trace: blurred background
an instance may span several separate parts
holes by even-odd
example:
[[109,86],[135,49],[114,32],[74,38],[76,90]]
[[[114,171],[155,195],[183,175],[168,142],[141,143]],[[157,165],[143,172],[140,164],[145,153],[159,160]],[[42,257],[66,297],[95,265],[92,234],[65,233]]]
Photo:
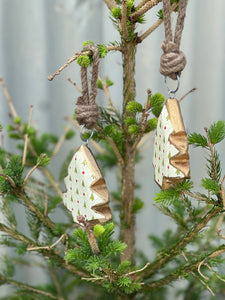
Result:
[[[17,111],[23,120],[28,120],[30,105],[34,106],[32,122],[37,125],[41,132],[47,131],[59,135],[63,134],[63,128],[67,123],[63,118],[72,114],[79,93],[73,85],[67,81],[68,76],[80,86],[80,70],[76,62],[72,64],[51,82],[46,78],[66,62],[67,58],[73,56],[74,52],[82,50],[82,43],[87,40],[91,40],[96,43],[103,43],[108,44],[120,39],[110,20],[110,13],[102,0],[0,0],[0,75],[5,81]],[[181,108],[187,133],[195,132],[204,133],[204,127],[210,126],[213,121],[224,120],[225,106],[225,0],[214,1],[208,0],[189,0],[181,45],[181,49],[186,55],[187,65],[182,74],[180,89],[176,95],[178,99],[195,86],[197,91],[188,95],[181,103]],[[152,162],[153,148],[151,147],[153,136],[148,139],[150,146],[142,153],[143,159],[137,166],[137,181],[142,187],[136,194],[145,201],[145,208],[137,216],[137,248],[143,250],[147,256],[151,257],[152,253],[151,245],[147,237],[150,233],[161,234],[164,230],[172,225],[169,219],[161,214],[153,205],[154,194],[160,190],[154,182]],[[151,36],[138,46],[136,60],[136,89],[137,101],[145,103],[147,95],[146,91],[150,88],[153,93],[160,92],[167,98],[167,90],[164,84],[164,78],[159,72],[159,62],[162,52],[160,46],[164,38],[164,29],[162,24]],[[100,62],[100,76],[104,78],[109,77],[115,84],[110,88],[111,96],[116,107],[120,109],[122,104],[122,63],[120,53],[111,52]],[[198,189],[201,179],[206,173],[204,165],[204,154],[197,149],[190,148],[191,176]],[[52,161],[52,167],[57,174],[60,164],[66,156],[69,149],[80,146],[79,134],[74,139],[63,147],[57,159]],[[138,32],[142,33],[158,20],[156,15],[162,3],[145,15],[146,22],[136,28]],[[5,127],[10,121],[7,114],[9,108],[0,85],[0,121]],[[114,190],[116,186],[115,178],[106,173],[106,181],[110,190]],[[222,166],[225,167],[224,145],[219,149],[222,160]],[[100,92],[97,101],[101,105],[105,104],[104,94]],[[7,139],[7,134],[4,128],[5,135],[4,144],[8,149],[13,146]],[[176,23],[176,15],[172,14],[173,22]],[[24,274],[25,279],[30,274]]]

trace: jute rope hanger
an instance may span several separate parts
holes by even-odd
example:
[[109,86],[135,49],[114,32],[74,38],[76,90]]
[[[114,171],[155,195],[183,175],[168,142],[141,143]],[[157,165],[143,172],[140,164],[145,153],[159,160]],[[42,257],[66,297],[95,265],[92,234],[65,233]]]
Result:
[[79,124],[81,125],[85,125],[86,128],[90,129],[94,128],[98,121],[99,113],[97,104],[95,103],[95,99],[97,95],[97,87],[98,71],[99,59],[98,48],[91,44],[86,46],[85,45],[84,50],[91,50],[93,54],[93,65],[91,82],[90,91],[90,95],[89,92],[87,73],[87,67],[81,67],[81,76],[82,92],[82,96],[80,96],[77,100],[77,107],[76,118]]
[[165,31],[165,41],[162,43],[161,47],[164,53],[161,57],[160,64],[160,70],[159,70],[162,75],[167,76],[175,80],[177,79],[177,74],[179,77],[186,64],[186,59],[184,53],[179,50],[184,25],[184,21],[186,13],[186,9],[188,0],[179,0],[179,9],[177,21],[173,40],[171,25],[170,10],[170,0],[163,0],[164,25]]

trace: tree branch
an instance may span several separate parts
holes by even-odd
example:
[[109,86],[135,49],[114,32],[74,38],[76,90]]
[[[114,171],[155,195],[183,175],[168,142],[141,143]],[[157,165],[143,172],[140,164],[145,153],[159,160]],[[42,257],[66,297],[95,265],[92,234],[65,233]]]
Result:
[[15,230],[13,230],[10,228],[1,223],[0,224],[0,231],[1,231],[5,232],[11,236],[15,239],[20,241],[26,244],[27,245],[34,245],[37,249],[38,247],[37,252],[39,249],[43,254],[43,255],[47,257],[56,259],[58,264],[70,272],[78,275],[79,276],[86,276],[87,274],[86,272],[78,269],[75,266],[67,264],[63,257],[57,254],[51,249],[51,251],[48,250],[50,249],[40,249],[39,247],[39,245],[37,244],[32,240],[28,238],[22,234]]
[[114,9],[113,8],[117,6],[116,1],[114,0],[104,0],[105,3],[109,9],[110,10]]
[[16,185],[13,179],[9,176],[4,174],[0,174],[0,176],[6,178],[6,180],[10,182],[11,186],[14,188],[16,188]]
[[[70,58],[67,59],[67,62],[54,73],[49,76],[48,75],[48,80],[51,81],[58,75],[67,67],[80,56],[83,55],[87,55],[91,53],[88,51],[80,53],[78,53],[76,52],[74,56]],[[110,46],[106,48],[108,49],[106,50],[111,51],[120,51],[123,49],[119,46]]]
[[47,216],[44,215],[37,207],[28,197],[24,192],[20,192],[17,194],[18,198],[22,199],[25,204],[29,209],[35,213],[35,214],[43,224],[47,227],[52,231],[53,231],[55,227],[55,223],[51,221],[51,219]]
[[130,17],[132,22],[138,21],[137,20],[137,19],[153,7],[157,5],[158,3],[162,1],[163,0],[152,0],[147,2],[136,11],[133,13],[132,13]]
[[4,78],[0,78],[0,82],[2,85],[4,94],[9,106],[14,118],[18,116],[17,112],[16,111],[10,96],[6,85],[3,79]]
[[[200,257],[201,260],[195,261],[194,263],[186,264],[182,267],[177,270],[171,274],[159,280],[154,281],[148,284],[144,287],[143,288],[145,291],[159,288],[166,285],[175,280],[181,275],[179,274],[188,273],[198,269],[198,267],[202,260]],[[210,258],[214,258],[221,254],[225,252],[225,245],[221,245],[223,246],[220,246],[212,252],[210,254],[206,255],[206,258],[204,259]]]
[[[23,152],[22,165],[24,166],[26,161],[27,149],[28,145],[28,141],[29,137],[27,132],[24,137],[24,148]],[[32,114],[33,110],[33,105],[31,105],[30,108],[29,118],[28,122],[27,131],[30,127],[31,125]]]
[[145,39],[160,26],[163,22],[163,21],[164,20],[160,19],[158,20],[146,31],[140,36],[138,38],[138,42],[140,43]]
[[[158,19],[149,29],[140,36],[138,38],[138,43],[140,43],[145,39],[153,32],[162,24],[164,20],[162,19]],[[171,6],[171,12],[175,11],[178,5],[179,4],[175,3]]]
[[16,230],[15,229],[13,230],[5,225],[1,223],[0,224],[0,231],[4,231],[5,232],[11,236],[15,239],[20,241],[26,244],[30,244],[35,243],[30,239],[28,238],[24,235],[20,233]]
[[42,295],[51,299],[58,299],[58,297],[57,297],[51,293],[47,292],[43,290],[38,289],[23,283],[7,278],[0,274],[0,281],[1,281],[5,283],[13,285],[19,288],[27,290],[37,294]]
[[25,178],[24,181],[22,188],[24,188],[28,180],[31,175],[39,166],[42,162],[46,156],[46,154],[43,154],[41,158],[35,166],[33,166],[28,173]]
[[142,278],[142,277],[147,278],[148,278],[163,266],[167,263],[183,249],[189,242],[193,240],[198,233],[204,228],[211,219],[218,215],[221,211],[221,209],[217,208],[213,208],[209,213],[202,218],[201,222],[197,224],[194,228],[185,235],[185,237],[180,240],[175,246],[168,249],[167,250],[169,253],[169,255],[164,255],[159,257],[152,263],[150,267],[146,268],[141,277],[137,276],[134,278],[138,280]]

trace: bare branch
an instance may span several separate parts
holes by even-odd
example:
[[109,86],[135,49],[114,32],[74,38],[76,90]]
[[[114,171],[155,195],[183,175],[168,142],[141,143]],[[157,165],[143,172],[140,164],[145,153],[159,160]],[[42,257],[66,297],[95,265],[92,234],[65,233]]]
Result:
[[7,278],[0,274],[0,280],[5,283],[13,285],[22,289],[24,289],[32,292],[38,294],[42,295],[51,299],[57,299],[59,298],[50,293],[33,287],[20,282]]
[[142,268],[135,271],[130,272],[124,275],[129,276],[143,271],[150,266],[150,264],[148,261],[145,266]]
[[[28,139],[29,139],[28,133],[26,133],[24,137],[24,148],[23,152],[22,165],[25,165],[27,152],[28,143]],[[28,124],[27,129],[29,129],[31,125],[32,114],[33,110],[33,104],[32,106],[31,104],[30,109]]]
[[157,5],[158,3],[162,1],[163,0],[152,0],[145,3],[145,4],[136,11],[133,13],[132,13],[130,17],[132,22],[134,22],[141,16],[153,7]]
[[14,118],[18,116],[17,112],[16,111],[10,96],[8,90],[4,81],[3,78],[0,78],[0,82],[2,85],[6,100],[7,100],[9,106],[11,111]]
[[138,10],[140,8],[144,5],[149,1],[152,1],[150,0],[141,0],[139,4],[137,6]]
[[73,81],[72,80],[71,78],[66,79],[73,85],[75,86],[80,93],[82,93],[82,89]]
[[221,230],[219,230],[221,229],[217,230],[217,234],[220,238],[225,240],[225,236],[224,236],[221,234]]
[[160,19],[158,20],[145,32],[139,37],[138,38],[138,42],[140,43],[145,39],[160,26],[163,22],[163,21],[164,20]]
[[180,102],[188,95],[193,92],[197,90],[197,88],[193,87],[195,88],[193,88],[181,97],[178,101],[179,102]]
[[120,46],[108,46],[107,49],[109,51],[122,51],[122,47]]
[[66,127],[63,135],[62,135],[56,144],[51,156],[51,158],[57,154],[64,141],[65,141],[67,132],[71,129],[71,127],[67,127],[67,129]]
[[[72,57],[67,59],[67,62],[54,73],[47,78],[49,79],[47,80],[52,81],[56,75],[58,75],[67,67],[81,55],[77,53]],[[83,54],[85,54],[84,52]]]
[[[139,37],[138,38],[138,42],[140,43],[145,39],[153,32],[163,23],[163,19],[160,19],[158,20],[145,32]],[[175,3],[171,6],[171,12],[175,11],[178,5],[179,4]]]
[[[54,73],[49,76],[48,75],[48,80],[51,81],[58,75],[67,67],[80,56],[83,55],[87,55],[91,53],[88,51],[80,53],[78,53],[76,52],[74,56],[70,58],[67,59],[67,62]],[[110,46],[106,48],[108,49],[106,50],[111,51],[120,51],[123,49],[119,46]]]
[[200,271],[202,265],[204,264],[205,260],[204,260],[200,262],[197,269],[199,274],[200,274],[201,278],[202,276],[207,282],[209,279],[209,278],[201,273],[201,269]]
[[105,3],[109,9],[110,10],[114,9],[113,8],[117,6],[116,1],[114,0],[104,0]]
[[28,180],[31,175],[35,170],[36,169],[37,169],[42,162],[46,156],[46,154],[43,154],[41,158],[35,166],[29,171],[24,180],[23,186],[24,188]]
[[27,251],[34,251],[44,249],[50,250],[54,247],[59,243],[60,243],[60,242],[63,238],[67,238],[68,240],[68,236],[65,232],[56,242],[49,246],[33,247],[29,247],[28,246]]
[[9,176],[4,174],[0,174],[1,177],[5,177],[7,181],[9,181],[12,187],[15,188],[16,188],[16,185],[13,179]]
[[102,88],[105,93],[107,101],[108,101],[108,108],[113,110],[113,111],[121,122],[121,117],[118,111],[114,105],[111,98],[109,90],[109,86],[103,82],[102,78],[99,75],[98,78],[100,80],[102,84]]

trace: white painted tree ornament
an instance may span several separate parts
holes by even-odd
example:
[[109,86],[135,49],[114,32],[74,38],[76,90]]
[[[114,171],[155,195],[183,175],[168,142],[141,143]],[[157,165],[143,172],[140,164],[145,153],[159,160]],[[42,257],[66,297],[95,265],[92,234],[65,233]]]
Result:
[[64,180],[66,185],[67,191],[63,195],[63,201],[68,210],[71,211],[73,219],[76,223],[80,224],[78,220],[81,215],[92,226],[99,223],[103,223],[111,219],[111,212],[109,206],[109,194],[103,177],[95,159],[90,149],[86,145],[82,145],[74,155],[69,165],[68,170],[68,176]]
[[190,174],[188,147],[187,136],[185,130],[181,113],[179,103],[176,98],[169,98],[166,102],[158,119],[157,130],[156,130],[154,150],[153,163],[155,170],[155,180],[158,185],[163,189],[167,189],[175,186],[179,182],[187,178],[189,178]]

